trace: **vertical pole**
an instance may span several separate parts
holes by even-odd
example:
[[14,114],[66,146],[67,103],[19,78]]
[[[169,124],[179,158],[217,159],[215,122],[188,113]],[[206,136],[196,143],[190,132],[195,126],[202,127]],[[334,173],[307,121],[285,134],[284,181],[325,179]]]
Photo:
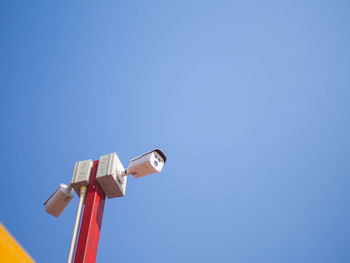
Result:
[[105,194],[98,184],[96,180],[96,176],[99,160],[93,162],[93,165],[91,170],[90,181],[86,197],[83,217],[81,225],[78,243],[76,251],[74,263],[94,263],[96,260],[97,251],[102,221],[105,201]]
[[78,233],[79,228],[81,220],[81,216],[85,199],[87,188],[87,186],[81,186],[80,191],[80,195],[79,204],[77,212],[76,219],[73,232],[72,240],[67,263],[72,263],[74,255],[76,244]]

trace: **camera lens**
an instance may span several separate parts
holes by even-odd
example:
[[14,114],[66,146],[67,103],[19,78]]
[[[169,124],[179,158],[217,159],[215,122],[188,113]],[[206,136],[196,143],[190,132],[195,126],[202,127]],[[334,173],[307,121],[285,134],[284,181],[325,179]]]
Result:
[[158,166],[158,162],[156,161],[154,161],[154,166]]

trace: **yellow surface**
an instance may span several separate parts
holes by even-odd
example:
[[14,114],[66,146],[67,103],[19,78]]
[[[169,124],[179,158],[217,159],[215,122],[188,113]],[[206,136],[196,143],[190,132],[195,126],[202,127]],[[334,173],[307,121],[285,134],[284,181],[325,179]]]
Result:
[[34,261],[27,253],[17,242],[0,222],[0,262],[3,263],[14,263],[21,262],[26,263],[28,262],[33,263]]

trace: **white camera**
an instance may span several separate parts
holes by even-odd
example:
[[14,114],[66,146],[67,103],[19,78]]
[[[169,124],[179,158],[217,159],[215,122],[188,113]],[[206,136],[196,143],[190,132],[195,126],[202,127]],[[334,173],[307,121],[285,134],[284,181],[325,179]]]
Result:
[[71,187],[68,187],[68,186],[64,184],[60,184],[60,185],[44,204],[46,212],[56,217],[59,217],[60,215],[72,199],[74,197],[74,193]]
[[157,149],[154,150],[149,152],[145,154],[130,160],[129,166],[127,172],[127,174],[131,174],[135,177],[140,177],[159,172],[161,171],[166,161],[166,156],[161,150]]

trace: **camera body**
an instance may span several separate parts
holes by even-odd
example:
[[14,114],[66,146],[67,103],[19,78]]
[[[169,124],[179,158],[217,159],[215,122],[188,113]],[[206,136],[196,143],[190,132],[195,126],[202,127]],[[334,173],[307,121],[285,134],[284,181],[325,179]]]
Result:
[[125,170],[116,153],[112,153],[110,154],[104,155],[100,157],[97,172],[96,179],[99,184],[108,198],[120,197],[125,196],[127,177],[123,175],[124,171]]
[[155,150],[149,152],[133,159],[131,160],[130,161],[128,169],[128,174],[132,174],[136,178],[145,176],[151,174],[156,173],[161,171],[166,161],[166,157],[164,153],[160,150],[159,149],[155,149]]
[[53,216],[57,217],[61,216],[60,215],[72,199],[73,199],[74,195],[73,189],[64,184],[60,184],[58,188],[56,190],[49,198],[44,204],[45,208],[45,211]]

